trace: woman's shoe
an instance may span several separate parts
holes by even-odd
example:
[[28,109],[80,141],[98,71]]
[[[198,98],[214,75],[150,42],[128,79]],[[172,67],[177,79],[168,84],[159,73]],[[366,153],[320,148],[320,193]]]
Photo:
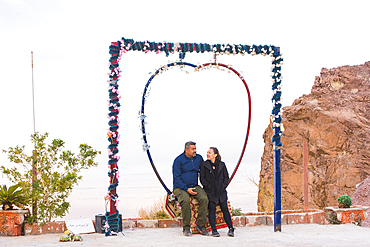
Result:
[[220,235],[217,230],[213,231],[212,229],[212,236],[215,237],[220,237]]
[[234,229],[236,228],[230,228],[228,232],[228,236],[233,237],[234,237]]
[[183,235],[186,236],[192,236],[192,233],[190,229],[183,229]]

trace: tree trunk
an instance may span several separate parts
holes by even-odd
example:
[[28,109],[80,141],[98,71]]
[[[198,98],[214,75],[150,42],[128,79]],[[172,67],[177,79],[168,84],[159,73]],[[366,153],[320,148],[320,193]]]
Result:
[[[33,150],[32,170],[32,184],[34,184],[34,183],[37,178],[37,161],[36,156],[37,158],[37,154],[36,150]],[[37,218],[37,200],[33,198],[32,201],[32,216],[33,214],[35,221]],[[34,189],[32,186],[32,193]]]

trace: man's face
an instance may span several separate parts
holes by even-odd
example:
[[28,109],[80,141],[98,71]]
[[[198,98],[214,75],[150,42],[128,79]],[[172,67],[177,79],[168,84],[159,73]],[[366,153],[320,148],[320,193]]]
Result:
[[196,145],[190,145],[190,147],[185,149],[185,153],[187,157],[188,156],[190,158],[194,158],[196,155]]

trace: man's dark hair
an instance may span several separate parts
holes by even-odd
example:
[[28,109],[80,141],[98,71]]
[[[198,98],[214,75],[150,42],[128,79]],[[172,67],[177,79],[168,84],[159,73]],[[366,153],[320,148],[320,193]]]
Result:
[[196,145],[196,143],[191,141],[189,141],[185,143],[185,149],[191,148],[189,147],[192,145]]

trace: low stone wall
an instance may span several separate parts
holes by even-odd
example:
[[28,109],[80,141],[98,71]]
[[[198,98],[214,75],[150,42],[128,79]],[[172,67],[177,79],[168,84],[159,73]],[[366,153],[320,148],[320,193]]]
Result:
[[[296,224],[323,224],[321,225],[328,224],[325,218],[325,213],[323,210],[315,209],[311,209],[307,210],[282,210],[281,217],[281,225]],[[245,226],[269,225],[274,225],[274,217],[273,213],[246,213],[239,217],[245,217],[245,222],[246,222]],[[240,221],[243,222],[243,220]]]
[[[281,225],[294,224],[329,224],[326,220],[324,211],[320,210],[282,210]],[[233,216],[233,223],[235,227],[246,227],[263,225],[272,226],[274,223],[274,215],[270,213],[245,213],[240,216]],[[122,223],[124,228],[159,228],[178,227],[182,227],[182,218],[176,219],[170,219],[148,220],[127,219],[123,219]]]
[[[296,224],[328,224],[325,218],[325,212],[321,210],[282,210],[281,225]],[[182,227],[182,218],[172,219],[144,220],[140,220],[132,218],[125,219],[122,219],[122,228],[159,228]],[[243,213],[242,216],[233,216],[233,223],[235,227],[248,227],[264,225],[271,226],[274,224],[274,215],[271,213]],[[25,235],[35,235],[51,233],[62,233],[67,230],[66,225],[64,221],[59,221],[55,222],[51,222],[44,225],[36,224],[31,225],[26,223],[24,229]]]
[[123,219],[122,222],[122,227],[125,228],[162,228],[177,227],[181,227],[182,225],[182,221],[181,217],[176,219],[165,219],[151,220],[147,220],[127,219]]
[[317,224],[326,225],[330,223],[325,219],[325,212],[322,210],[292,210],[290,211],[282,211],[282,217],[281,221],[282,225],[295,224],[313,224],[311,223]]
[[27,235],[37,235],[53,233],[62,233],[67,230],[67,228],[65,222],[66,221],[58,221],[54,222],[50,222],[43,225],[39,224],[41,223],[34,224],[30,224],[26,223],[24,226],[24,234]]

